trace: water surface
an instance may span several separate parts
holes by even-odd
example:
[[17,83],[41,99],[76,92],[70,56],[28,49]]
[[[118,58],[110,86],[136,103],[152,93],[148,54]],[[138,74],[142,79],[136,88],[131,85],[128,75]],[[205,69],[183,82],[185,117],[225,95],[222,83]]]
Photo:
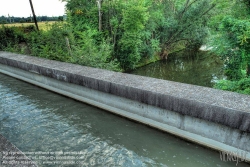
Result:
[[213,87],[213,86],[216,81],[225,77],[223,74],[223,64],[217,56],[211,55],[205,52],[189,53],[183,51],[170,55],[168,59],[163,61],[159,61],[145,66],[131,72],[133,74],[151,77],[161,79],[168,80],[185,83],[196,85],[209,87]]
[[[51,92],[7,76],[0,74],[0,133],[24,152],[53,152],[57,151],[66,152],[72,152],[81,151],[81,165],[70,165],[73,166],[125,166],[129,167],[134,166],[138,167],[151,166],[180,167],[235,167],[235,163],[221,161],[219,153],[186,141],[146,126],[139,124],[94,107]],[[53,165],[42,164],[45,160],[37,160],[40,166],[57,166]],[[239,167],[245,167],[249,165],[240,162]]]

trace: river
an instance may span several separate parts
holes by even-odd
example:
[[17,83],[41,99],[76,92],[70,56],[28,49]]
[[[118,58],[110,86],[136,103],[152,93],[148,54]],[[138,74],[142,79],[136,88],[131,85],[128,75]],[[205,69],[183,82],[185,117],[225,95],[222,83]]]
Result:
[[172,54],[170,54],[168,59],[163,61],[159,61],[145,66],[137,69],[129,73],[133,74],[151,77],[161,79],[168,80],[201,86],[212,87],[219,80],[225,78],[223,74],[223,64],[221,60],[216,56],[203,51],[204,52],[198,52],[194,53],[182,51],[183,52],[179,52]]
[[[64,153],[59,155],[71,155],[71,160],[76,158],[74,153],[79,153],[77,161],[79,163],[66,166],[126,166],[130,167],[134,166],[138,167],[149,166],[182,167],[235,167],[236,162],[225,162],[221,161],[219,152],[211,150],[149,127],[129,120],[91,106],[57,94],[40,88],[5,75],[0,74],[0,133],[4,136],[21,150],[29,154],[28,156],[38,163],[39,166],[60,166],[48,164],[54,161],[55,155],[49,155],[53,159],[48,159],[34,156],[33,153],[45,152],[52,154],[51,152],[59,152]],[[241,162],[237,167],[246,167],[250,165]],[[64,162],[69,162],[69,160],[58,160],[57,163]]]

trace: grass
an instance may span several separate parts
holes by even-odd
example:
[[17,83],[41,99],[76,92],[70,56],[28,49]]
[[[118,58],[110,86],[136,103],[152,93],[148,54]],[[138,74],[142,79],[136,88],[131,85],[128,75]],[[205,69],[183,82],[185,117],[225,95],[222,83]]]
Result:
[[[49,25],[51,25],[57,22],[58,21],[52,21],[48,22],[38,22],[38,26],[40,30],[47,30],[49,29]],[[32,25],[36,26],[35,25],[35,23],[12,23],[10,24],[4,24],[4,26],[9,27],[20,27],[24,26],[24,27]]]

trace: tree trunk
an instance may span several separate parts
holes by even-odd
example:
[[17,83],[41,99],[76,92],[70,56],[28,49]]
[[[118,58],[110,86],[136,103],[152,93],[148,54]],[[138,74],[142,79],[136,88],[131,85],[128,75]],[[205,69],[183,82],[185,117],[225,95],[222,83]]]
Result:
[[102,31],[102,20],[101,7],[101,1],[103,0],[97,0],[98,9],[99,13],[99,31]]
[[162,48],[160,55],[160,57],[163,61],[164,59],[167,60],[168,56],[168,51],[164,48]]
[[247,77],[250,77],[250,63],[248,63],[247,66],[246,71]]

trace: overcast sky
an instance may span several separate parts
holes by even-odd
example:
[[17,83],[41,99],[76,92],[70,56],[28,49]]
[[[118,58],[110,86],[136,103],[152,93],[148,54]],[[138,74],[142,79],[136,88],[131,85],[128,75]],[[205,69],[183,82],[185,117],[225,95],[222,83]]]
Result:
[[[8,13],[10,16],[21,17],[28,17],[32,14],[30,6],[29,0],[0,0],[0,16],[5,15],[3,16],[8,16]],[[34,9],[37,16],[59,16],[64,15],[65,11],[65,4],[58,0],[32,0]]]

